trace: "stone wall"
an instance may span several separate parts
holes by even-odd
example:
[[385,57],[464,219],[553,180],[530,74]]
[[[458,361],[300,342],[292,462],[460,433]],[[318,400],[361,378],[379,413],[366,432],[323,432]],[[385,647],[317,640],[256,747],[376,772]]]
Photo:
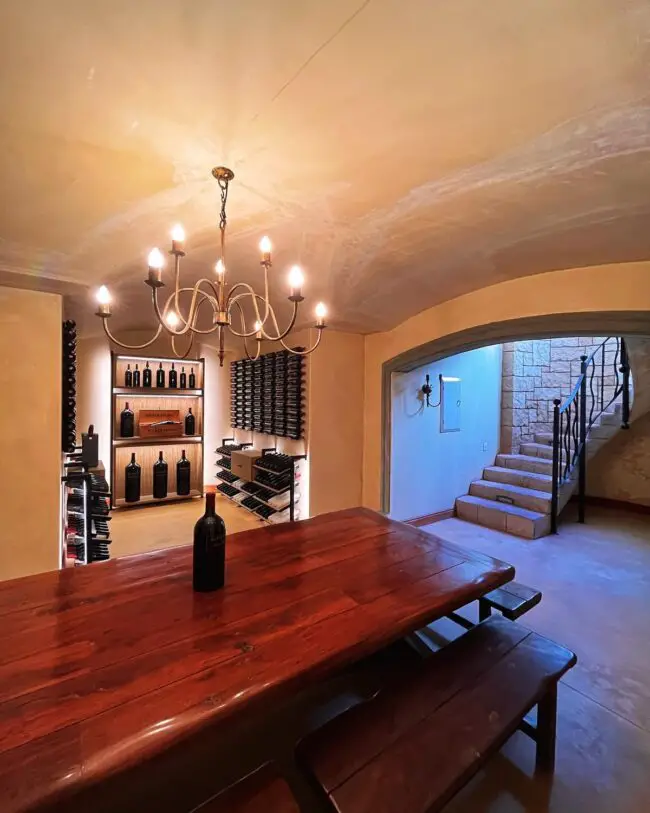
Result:
[[[604,339],[600,337],[571,337],[565,338],[544,339],[507,343],[503,345],[502,403],[501,428],[501,452],[519,452],[520,443],[534,441],[534,435],[539,432],[552,432],[553,400],[557,398],[564,400],[572,392],[580,373],[580,355],[589,356]],[[612,396],[615,379],[613,372],[614,350],[607,350],[604,384],[606,402]],[[598,367],[594,380],[594,386],[599,393],[601,375]]]

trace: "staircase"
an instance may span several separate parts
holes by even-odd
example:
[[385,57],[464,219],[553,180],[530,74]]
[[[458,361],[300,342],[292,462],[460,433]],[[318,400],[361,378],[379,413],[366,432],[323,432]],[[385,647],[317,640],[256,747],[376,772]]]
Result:
[[[594,383],[595,370],[602,364],[596,357],[600,347],[590,358],[582,357],[582,373],[571,396],[560,406],[560,400],[555,401],[554,431],[535,434],[533,442],[522,442],[518,454],[497,454],[495,464],[484,469],[482,479],[472,482],[467,495],[457,498],[455,505],[457,515],[460,519],[529,539],[541,538],[554,530],[554,521],[577,488],[584,498],[584,487],[579,489],[581,469],[583,485],[586,463],[610,438],[626,426],[629,414],[629,381],[624,341],[607,339],[602,346],[603,370],[606,343],[614,341],[621,350],[622,359],[617,355],[614,364],[617,374],[617,383],[611,403],[605,405],[602,393]],[[584,521],[584,499],[580,500],[580,521]],[[618,372],[624,373],[619,383]],[[584,430],[584,444],[580,441]]]

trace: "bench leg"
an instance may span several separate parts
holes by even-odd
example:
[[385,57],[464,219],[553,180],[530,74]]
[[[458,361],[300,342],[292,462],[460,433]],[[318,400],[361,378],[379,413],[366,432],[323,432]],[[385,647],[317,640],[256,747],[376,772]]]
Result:
[[486,620],[491,616],[491,605],[487,601],[483,599],[479,599],[479,621],[482,622]]
[[557,698],[557,684],[555,684],[538,704],[537,723],[536,769],[541,771],[550,772],[554,770],[555,762],[556,740]]

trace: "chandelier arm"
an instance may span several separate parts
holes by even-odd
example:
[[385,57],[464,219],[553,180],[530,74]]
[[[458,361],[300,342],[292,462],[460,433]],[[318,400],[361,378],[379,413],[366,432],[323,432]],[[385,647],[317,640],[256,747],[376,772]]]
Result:
[[[227,311],[229,314],[233,304],[237,304],[239,309],[244,332],[241,333],[235,330],[230,326],[231,332],[236,336],[244,338],[253,336],[257,332],[255,328],[249,332],[246,327],[246,321],[240,304],[238,300],[250,296],[253,302],[255,313],[257,317],[257,321],[261,322],[259,310],[256,301],[259,297],[248,283],[237,283],[230,291],[228,295],[227,306]],[[232,295],[237,288],[241,288],[245,289],[243,293]]]
[[153,337],[148,341],[142,344],[127,344],[120,341],[115,337],[113,335],[108,327],[107,321],[108,321],[106,317],[102,317],[102,324],[105,333],[111,342],[125,349],[134,350],[144,349],[152,345],[158,338],[162,330],[162,325],[159,325]]
[[[244,347],[247,358],[253,361],[259,358],[261,350],[261,341],[256,340],[257,347],[255,356],[251,356],[247,344],[247,336],[244,334],[235,334],[242,336],[244,340]],[[237,298],[233,299],[233,303],[237,306],[242,324],[245,331],[245,315],[242,307]]]
[[322,334],[324,327],[317,326],[318,334],[317,338],[313,346],[304,350],[297,350],[290,348],[282,339],[280,341],[283,347],[292,354],[302,356],[306,356],[310,354],[316,350],[321,342]]
[[[210,301],[214,312],[215,304],[214,299],[209,295],[202,291],[200,291],[201,297],[196,307],[194,318],[194,324],[196,321],[200,307],[206,300]],[[214,323],[209,329],[201,329],[192,325],[190,327],[192,334],[199,334],[206,335],[214,333],[220,325]],[[194,290],[189,288],[181,288],[180,293]],[[210,280],[200,280],[198,284],[204,281],[211,285]]]
[[185,359],[188,357],[193,345],[194,338],[194,334],[195,333],[191,332],[188,347],[184,354],[180,354],[176,349],[175,342],[177,337],[172,335],[171,341],[171,345],[175,356],[180,359]]
[[[265,330],[261,319],[259,310],[257,306],[257,300],[264,301],[262,297],[253,290],[250,286],[245,283],[238,283],[231,291],[229,297],[229,308],[241,299],[250,296],[253,302],[258,320],[262,326],[261,331],[265,339],[276,342],[287,336],[294,326],[297,318],[298,307],[298,303],[294,301],[292,317],[288,326],[284,331],[280,331],[274,309],[270,302],[265,302],[268,312],[267,317],[270,315],[274,325],[277,335],[272,335]],[[250,332],[246,330],[245,319],[242,317],[243,334],[230,327],[231,332],[238,337],[244,338],[253,336],[257,331],[254,329]],[[237,287],[245,288],[244,292],[231,296]]]
[[[187,287],[179,288],[169,296],[161,317],[156,309],[156,314],[161,322],[166,314],[172,298],[174,299],[174,310],[183,325],[182,331],[174,331],[164,325],[171,335],[182,335],[189,330],[200,332],[213,332],[211,328],[209,331],[200,331],[194,327],[199,306],[206,298],[210,300],[214,310],[218,310],[218,294],[211,280],[204,278],[200,278],[192,288]],[[182,315],[179,305],[179,293],[192,292],[192,298],[187,319]],[[201,284],[205,282],[209,285],[217,298],[216,304],[211,295],[201,290]],[[196,300],[199,295],[203,298],[197,304]]]
[[192,323],[195,318],[195,302],[199,292],[203,298],[208,296],[195,287],[191,288],[178,289],[180,291],[191,291],[193,295],[189,313],[187,321],[179,315],[177,307],[174,311],[185,326],[179,330],[174,330],[167,325],[165,321],[165,317],[172,301],[176,295],[173,291],[167,299],[161,315],[157,294],[157,289],[153,288],[153,296],[155,313],[161,325],[170,336],[178,336],[186,334],[188,331],[193,330]]

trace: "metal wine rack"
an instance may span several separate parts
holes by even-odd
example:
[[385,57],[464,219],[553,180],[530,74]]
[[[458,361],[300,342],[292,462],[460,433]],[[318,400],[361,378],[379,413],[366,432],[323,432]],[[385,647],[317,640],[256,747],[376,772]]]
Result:
[[251,443],[237,444],[234,438],[222,438],[222,444],[214,452],[219,455],[216,465],[220,470],[216,476],[221,481],[216,488],[219,493],[265,522],[271,524],[288,521],[294,522],[299,516],[300,485],[301,475],[297,467],[299,461],[305,459],[307,455],[289,455],[278,453],[275,448],[263,449],[260,457],[256,459],[253,468],[253,480],[245,480],[232,473],[230,457],[233,452],[249,447]]
[[235,428],[298,440],[303,437],[304,427],[303,388],[304,363],[302,356],[284,350],[263,355],[255,360],[244,359],[231,362],[231,426]]
[[70,453],[74,451],[76,442],[76,344],[77,338],[76,323],[71,320],[65,320],[62,326],[62,377],[61,450],[65,453]]
[[63,559],[76,565],[83,565],[110,559],[109,546],[111,542],[109,529],[110,515],[110,494],[102,463],[94,467],[89,467],[83,460],[78,446],[75,451],[67,455],[64,462],[63,489]]

